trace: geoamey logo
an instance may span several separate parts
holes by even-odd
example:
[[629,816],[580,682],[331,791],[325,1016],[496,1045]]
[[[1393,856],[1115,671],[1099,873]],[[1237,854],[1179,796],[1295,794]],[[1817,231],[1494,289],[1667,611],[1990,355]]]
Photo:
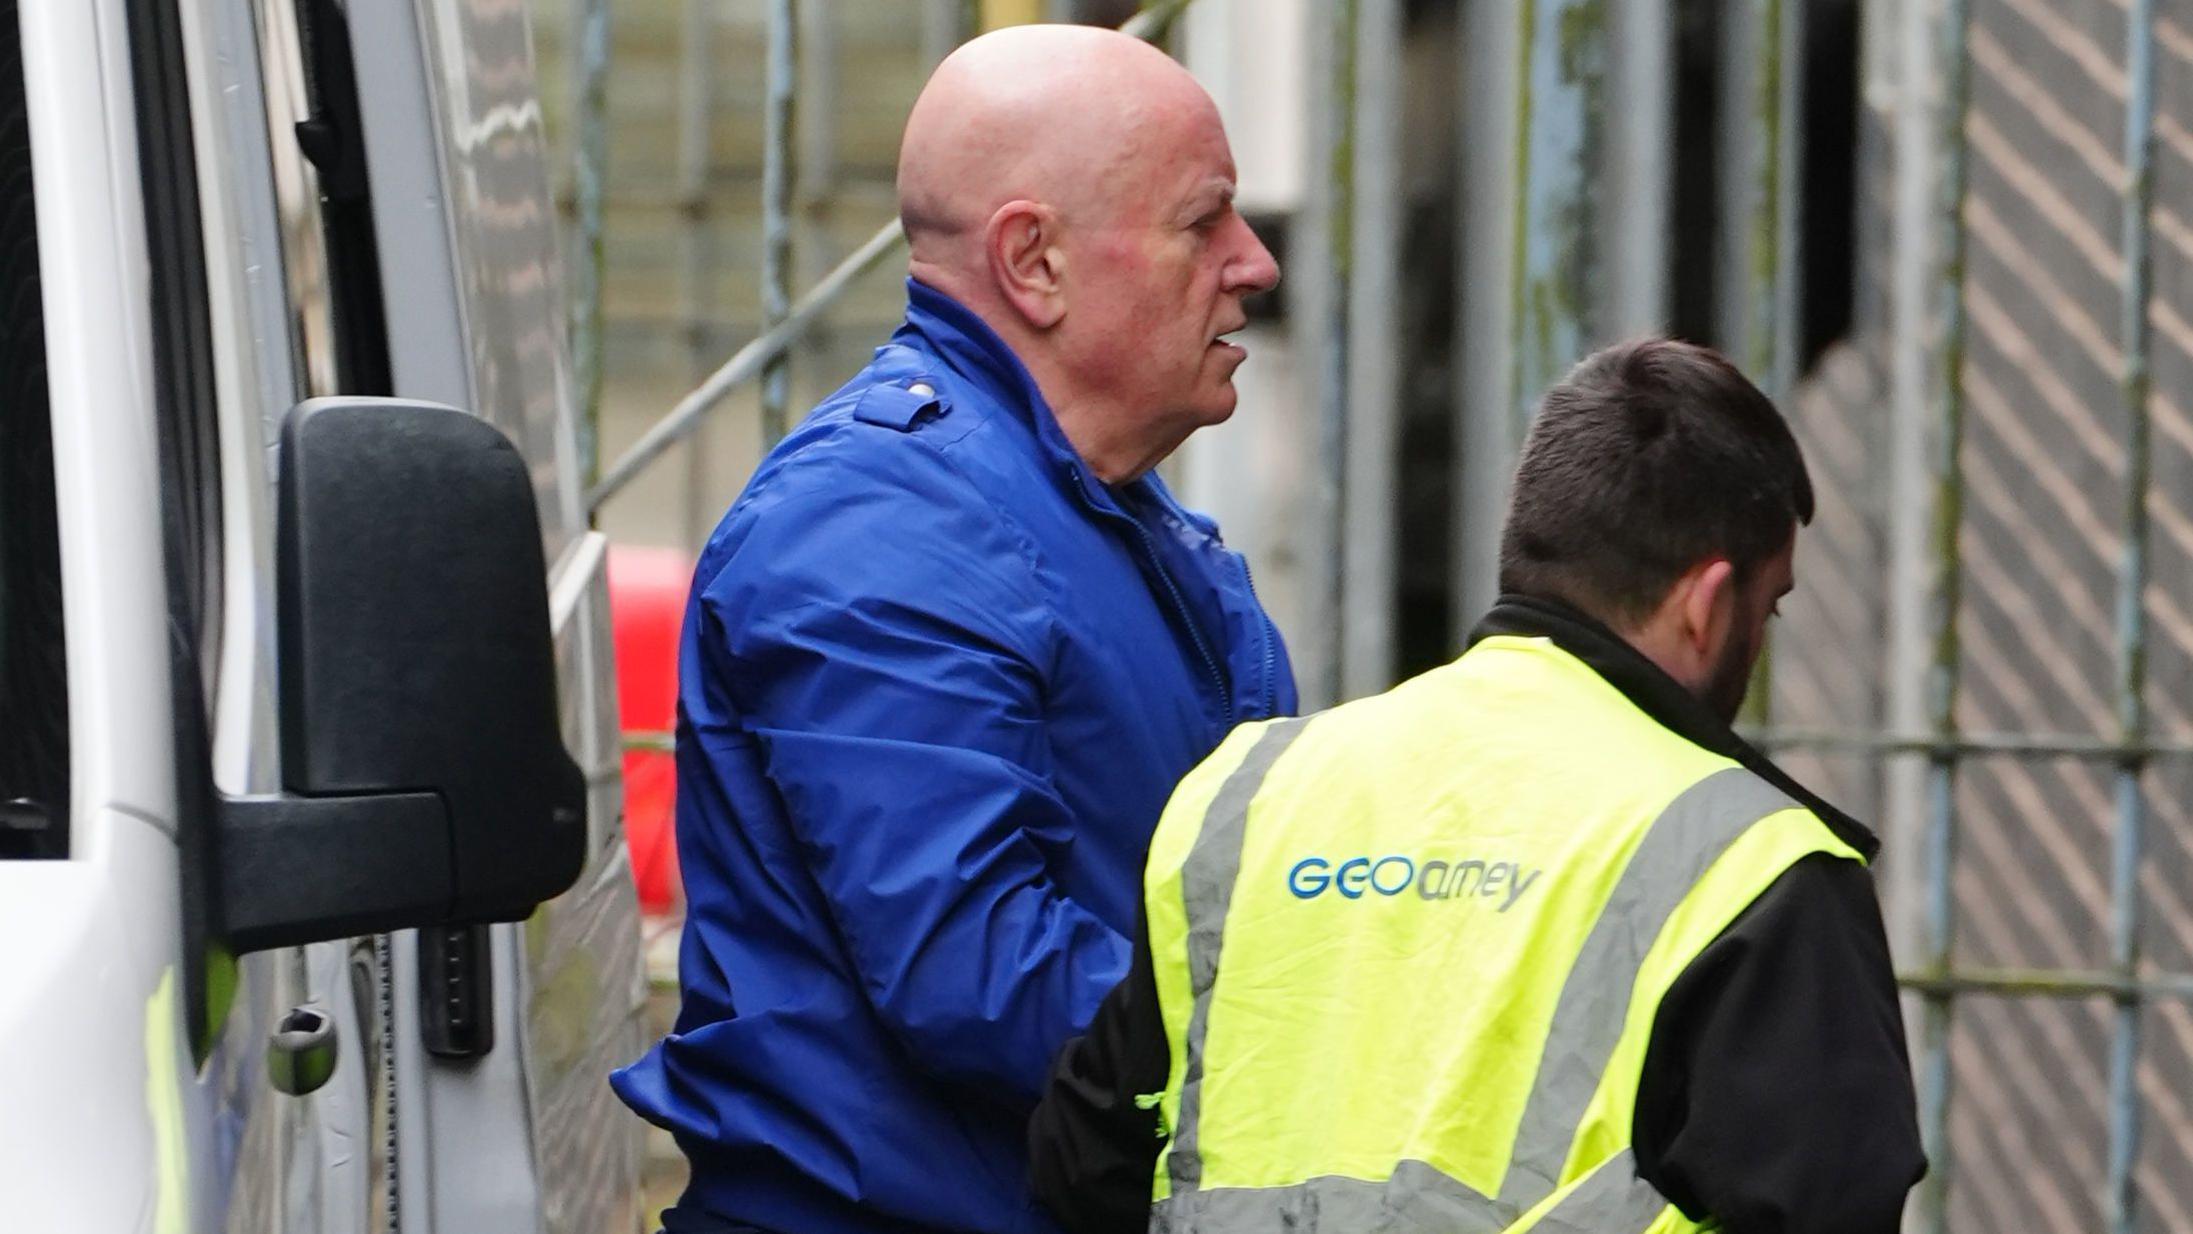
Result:
[[1542,875],[1542,869],[1524,869],[1518,862],[1473,860],[1451,861],[1435,859],[1420,862],[1408,856],[1395,854],[1379,857],[1357,856],[1334,863],[1318,856],[1305,857],[1288,871],[1287,882],[1290,892],[1299,899],[1315,899],[1330,890],[1352,901],[1370,894],[1391,898],[1413,889],[1421,900],[1498,900],[1496,912],[1506,913]]

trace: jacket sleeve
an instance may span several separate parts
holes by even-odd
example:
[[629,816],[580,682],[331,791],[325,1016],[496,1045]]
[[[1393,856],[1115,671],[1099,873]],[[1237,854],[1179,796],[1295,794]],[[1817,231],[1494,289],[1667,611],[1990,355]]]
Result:
[[997,510],[928,453],[917,468],[867,456],[928,447],[899,439],[866,454],[820,442],[813,463],[778,475],[733,514],[731,562],[704,585],[703,645],[710,688],[720,689],[762,746],[763,762],[871,1006],[918,1066],[1022,1110],[1032,1106],[1055,1048],[1085,1025],[1127,966],[1127,940],[1063,893],[1049,867],[1082,827],[1147,825],[1147,820],[1073,817],[1054,788],[1044,702],[1052,621],[1032,550]]
[[1072,1234],[1142,1234],[1149,1222],[1155,1165],[1164,1142],[1158,1111],[1137,1099],[1166,1089],[1170,1055],[1155,983],[1146,922],[1137,936],[1128,976],[1105,998],[1087,1034],[1068,1043],[1053,1069],[1050,1085],[1028,1126],[1033,1192]]
[[1795,864],[1690,964],[1663,999],[1649,1044],[1634,1117],[1633,1140],[1640,1174],[1695,1220],[1718,1219],[1730,1234],[1896,1234],[1907,1192],[1925,1172],[1903,1025],[1886,940],[1869,873],[1856,862],[1816,854]]

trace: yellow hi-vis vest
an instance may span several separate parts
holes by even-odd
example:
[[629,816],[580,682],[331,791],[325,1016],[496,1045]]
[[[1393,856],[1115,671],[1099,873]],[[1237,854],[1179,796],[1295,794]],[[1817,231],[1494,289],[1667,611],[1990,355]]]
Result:
[[1591,669],[1545,639],[1499,636],[1388,693],[1315,716],[1244,726],[1179,786],[1155,834],[1145,882],[1151,953],[1171,1055],[1167,1090],[1156,1098],[1170,1138],[1154,1176],[1152,1231],[1439,1231],[1454,1234],[1655,1234],[1702,1229],[1636,1176],[1630,1148],[1633,1109],[1656,1007],[1682,970],[1796,860],[1816,852],[1863,860],[1816,816],[1741,766],[1663,728]]

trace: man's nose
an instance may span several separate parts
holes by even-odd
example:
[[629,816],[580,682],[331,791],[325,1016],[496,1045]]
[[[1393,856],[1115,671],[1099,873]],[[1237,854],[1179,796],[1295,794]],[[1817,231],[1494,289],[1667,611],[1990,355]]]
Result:
[[1228,289],[1246,295],[1269,291],[1276,287],[1280,278],[1279,266],[1273,255],[1245,220],[1237,215],[1233,221],[1243,246],[1228,267]]

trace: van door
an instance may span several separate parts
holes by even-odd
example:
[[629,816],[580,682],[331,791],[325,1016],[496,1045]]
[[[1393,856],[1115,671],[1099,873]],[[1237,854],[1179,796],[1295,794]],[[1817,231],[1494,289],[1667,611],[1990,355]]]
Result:
[[575,886],[522,925],[402,934],[394,940],[389,974],[398,1223],[403,1231],[535,1230],[580,1234],[638,1226],[641,1125],[617,1104],[605,1075],[643,1047],[645,993],[637,908],[621,826],[620,759],[602,537],[587,528],[581,500],[555,209],[549,191],[527,6],[491,0],[400,0],[370,5],[295,0],[317,14],[309,50],[333,58],[324,36],[337,30],[362,53],[351,60],[364,136],[374,243],[387,302],[388,374],[393,393],[469,408],[511,437],[532,469],[546,555],[565,745],[587,774],[589,859]]
[[[356,331],[337,319],[338,292],[324,220],[324,187],[300,148],[296,127],[310,115],[292,10],[277,0],[202,0],[173,6],[187,94],[212,398],[192,431],[206,435],[210,465],[176,483],[202,505],[203,545],[195,549],[218,617],[202,639],[201,672],[209,740],[204,754],[214,790],[231,797],[278,792],[282,784],[275,682],[274,446],[284,414],[305,398],[353,392],[383,351],[377,320]],[[263,951],[233,962],[216,955],[218,982],[203,1013],[215,1027],[206,1068],[217,1120],[236,1141],[218,1191],[227,1198],[221,1227],[239,1234],[346,1234],[388,1228],[388,1154],[384,1132],[388,1090],[378,942],[369,938]],[[332,1028],[335,1070],[309,1093],[279,1092],[269,1084],[267,1051],[271,1035],[295,1014],[325,1015]]]

